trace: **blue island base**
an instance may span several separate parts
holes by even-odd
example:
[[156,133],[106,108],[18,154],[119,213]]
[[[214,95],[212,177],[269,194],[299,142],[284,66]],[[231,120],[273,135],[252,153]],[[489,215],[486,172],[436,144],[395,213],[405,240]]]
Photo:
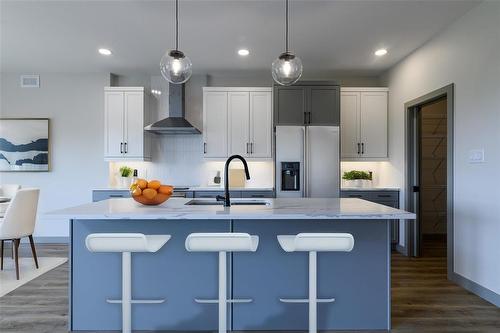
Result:
[[280,303],[279,298],[308,298],[308,253],[285,253],[279,245],[276,236],[280,234],[295,234],[303,232],[346,232],[354,235],[355,243],[353,251],[348,253],[318,253],[318,298],[335,298],[335,303],[318,304],[318,330],[390,330],[390,251],[389,222],[385,220],[71,220],[70,331],[121,330],[121,305],[107,303],[106,299],[119,299],[121,295],[121,256],[117,253],[90,253],[85,246],[85,238],[89,233],[110,232],[138,232],[146,234],[171,234],[171,240],[156,253],[133,253],[132,258],[132,278],[133,298],[166,298],[163,304],[133,304],[133,330],[158,331],[204,331],[217,330],[217,304],[197,304],[193,298],[217,298],[218,264],[216,253],[188,253],[183,244],[188,234],[195,232],[244,232],[260,236],[258,251],[254,253],[233,253],[228,258],[228,298],[253,298],[253,303],[229,305],[228,330],[308,330],[308,305]]

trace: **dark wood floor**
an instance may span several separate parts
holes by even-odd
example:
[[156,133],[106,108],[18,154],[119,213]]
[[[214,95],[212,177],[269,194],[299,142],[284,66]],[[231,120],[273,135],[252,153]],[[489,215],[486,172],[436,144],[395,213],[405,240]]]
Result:
[[[446,280],[446,257],[434,257],[410,259],[394,253],[392,260],[392,333],[443,333],[447,332],[500,333],[500,309]],[[21,287],[0,299],[0,333],[67,333],[67,308],[68,264],[66,263]],[[39,256],[53,256],[62,257],[67,255],[67,247],[60,245],[38,245]],[[30,256],[29,247],[22,246],[21,256]]]

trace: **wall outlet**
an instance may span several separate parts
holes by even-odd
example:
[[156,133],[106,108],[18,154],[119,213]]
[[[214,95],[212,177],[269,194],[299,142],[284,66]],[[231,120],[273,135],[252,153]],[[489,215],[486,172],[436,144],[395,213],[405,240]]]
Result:
[[484,149],[474,149],[469,151],[469,163],[483,163],[485,162],[484,157]]

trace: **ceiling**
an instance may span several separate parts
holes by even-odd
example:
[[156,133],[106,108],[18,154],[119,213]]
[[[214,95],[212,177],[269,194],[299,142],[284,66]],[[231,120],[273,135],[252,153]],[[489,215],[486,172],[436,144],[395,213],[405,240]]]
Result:
[[[159,61],[163,53],[174,46],[174,1],[78,1],[74,0],[58,1],[0,1],[0,65],[3,72],[108,72],[123,74],[138,72],[157,74]],[[396,0],[346,1],[290,0],[290,17],[291,49],[302,58],[305,72],[339,71],[363,74],[378,75],[395,64],[476,5],[478,1],[443,0],[425,1]],[[237,70],[268,70],[272,61],[283,51],[284,0],[180,0],[180,49],[192,59],[194,72]],[[113,51],[113,56],[105,57],[97,53],[98,47],[107,47]],[[390,54],[380,58],[373,56],[374,49],[387,48]],[[250,49],[250,55],[244,59],[236,54],[237,50],[243,47]]]

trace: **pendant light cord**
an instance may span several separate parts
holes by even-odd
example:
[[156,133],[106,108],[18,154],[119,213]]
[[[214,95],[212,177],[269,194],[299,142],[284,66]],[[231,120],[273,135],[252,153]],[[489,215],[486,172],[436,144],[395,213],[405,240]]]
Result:
[[176,36],[175,34],[176,42],[175,47],[176,51],[178,51],[179,37],[179,32],[178,34],[179,26],[179,18],[178,20],[179,13],[178,4],[178,0],[175,0],[175,20],[176,28],[175,26]]
[[289,51],[289,30],[288,26],[289,18],[289,4],[288,0],[285,0],[285,50],[287,54]]

